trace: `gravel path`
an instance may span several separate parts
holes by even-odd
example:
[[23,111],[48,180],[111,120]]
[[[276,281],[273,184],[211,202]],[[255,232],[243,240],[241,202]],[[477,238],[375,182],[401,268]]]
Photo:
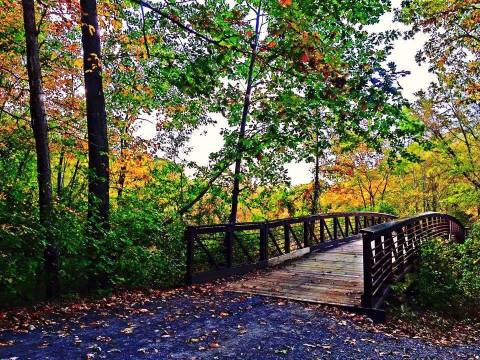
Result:
[[295,302],[287,302],[255,296],[248,296],[219,292],[203,292],[181,291],[171,296],[154,298],[133,308],[114,307],[108,310],[92,310],[67,319],[52,315],[43,325],[24,332],[8,330],[0,332],[0,359],[263,359],[368,359],[387,358],[396,359],[419,358],[452,359],[480,359],[480,347],[469,345],[446,347],[434,345],[419,339],[399,338],[387,334],[368,332],[355,325],[352,321],[332,316],[318,308]]

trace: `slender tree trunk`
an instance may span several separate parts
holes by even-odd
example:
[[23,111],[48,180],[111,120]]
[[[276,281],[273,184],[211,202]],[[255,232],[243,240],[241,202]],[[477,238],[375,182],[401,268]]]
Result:
[[68,189],[68,206],[70,206],[72,201],[72,196],[77,174],[79,169],[80,164],[80,160],[78,158],[74,167],[74,171],[66,188],[67,191]]
[[367,209],[367,205],[366,200],[363,189],[363,186],[360,179],[358,177],[357,179],[357,184],[359,188],[363,203],[364,209]]
[[120,135],[120,161],[123,162],[119,172],[118,180],[117,197],[117,203],[121,201],[122,195],[123,194],[126,177],[127,167],[126,162],[124,158],[127,143],[125,139],[127,135],[129,126],[129,112],[128,109],[125,118],[125,126],[122,127]]
[[260,29],[261,11],[261,3],[260,1],[256,14],[255,37],[252,47],[252,51],[251,55],[247,80],[247,85],[245,94],[238,141],[237,146],[237,156],[235,162],[234,179],[231,203],[231,211],[229,219],[229,223],[235,223],[237,219],[238,205],[238,201],[240,190],[240,184],[241,168],[242,156],[244,149],[244,143],[247,119],[251,101],[251,95],[253,84],[253,74],[257,53]]
[[39,193],[40,223],[45,230],[46,243],[46,247],[44,251],[44,259],[46,278],[46,295],[49,299],[58,295],[59,291],[58,260],[58,252],[50,229],[53,209],[51,175],[48,136],[48,126],[45,114],[44,96],[41,79],[41,70],[39,58],[39,50],[36,25],[35,20],[34,0],[22,0],[27,54],[27,68],[29,81],[30,97],[30,110],[37,157],[37,166]]
[[[121,200],[124,188],[126,177],[126,173],[127,169],[126,162],[124,162],[120,168],[118,180],[117,201],[118,203]],[[125,140],[121,138],[120,145],[120,157],[121,161],[124,161],[124,156]]]
[[122,165],[120,169],[119,180],[118,178],[119,185],[117,193],[117,201],[120,202],[122,197],[123,192],[126,178],[126,173],[127,169],[126,165]]
[[319,160],[320,156],[319,145],[319,138],[318,131],[316,131],[316,146],[315,155],[314,184],[312,204],[311,212],[312,216],[318,212],[318,204],[320,192],[319,173]]
[[64,165],[63,167],[64,161],[64,151],[62,150],[59,156],[59,160],[57,172],[57,197],[60,201],[61,200],[63,187],[64,169]]
[[[102,71],[100,37],[97,15],[97,5],[96,0],[80,0],[81,12],[83,59],[86,100],[88,135],[89,172],[88,177],[88,215],[89,231],[92,238],[101,239],[109,226],[109,153],[105,104],[102,80]],[[97,285],[95,279],[90,278],[89,285],[90,290]],[[92,262],[95,255],[94,248],[90,246],[90,255]]]

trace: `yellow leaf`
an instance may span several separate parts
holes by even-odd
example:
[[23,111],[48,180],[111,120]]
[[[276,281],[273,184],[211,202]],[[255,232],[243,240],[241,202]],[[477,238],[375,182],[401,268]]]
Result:
[[94,32],[95,34],[95,29],[93,25],[88,24],[88,29],[91,36],[93,36]]
[[114,19],[112,21],[112,25],[114,29],[119,30],[117,29],[121,29],[122,25],[122,22],[118,20]]
[[82,68],[83,64],[83,59],[75,59],[73,63],[74,67],[78,68]]

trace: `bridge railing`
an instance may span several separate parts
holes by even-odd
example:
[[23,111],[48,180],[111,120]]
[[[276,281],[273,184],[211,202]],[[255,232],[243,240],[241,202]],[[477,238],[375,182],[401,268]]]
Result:
[[426,240],[439,237],[448,241],[463,242],[466,234],[465,229],[461,223],[450,215],[429,212],[405,219],[388,222],[361,230],[363,241],[364,293],[362,297],[362,307],[374,309],[381,307],[392,283],[403,278],[413,265],[419,253],[420,245]]
[[187,270],[186,279],[187,283],[206,281],[230,275],[244,273],[253,269],[267,266],[270,260],[285,258],[294,251],[304,249],[308,251],[319,248],[335,246],[344,241],[348,241],[353,236],[359,234],[361,229],[395,219],[394,215],[371,212],[349,212],[345,213],[319,214],[310,216],[284,219],[271,221],[195,226],[188,226],[185,232],[185,238],[187,246]]

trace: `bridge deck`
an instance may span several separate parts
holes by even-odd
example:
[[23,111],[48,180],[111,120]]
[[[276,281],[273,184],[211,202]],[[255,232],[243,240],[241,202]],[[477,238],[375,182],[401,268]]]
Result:
[[361,296],[363,292],[363,270],[362,239],[357,239],[342,245],[322,252],[314,252],[287,265],[265,271],[253,277],[248,277],[244,279],[230,284],[227,290],[242,293],[256,294],[317,303],[338,305],[358,308],[361,304]]

